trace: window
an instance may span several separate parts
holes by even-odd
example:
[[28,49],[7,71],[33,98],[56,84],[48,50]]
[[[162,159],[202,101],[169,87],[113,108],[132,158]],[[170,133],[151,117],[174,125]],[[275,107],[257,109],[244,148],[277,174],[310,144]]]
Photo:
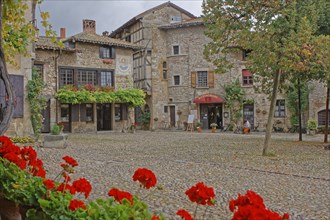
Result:
[[164,106],[164,113],[168,113],[168,106]]
[[179,47],[180,46],[176,45],[174,46],[173,47],[173,55],[178,55],[179,53]]
[[243,61],[247,60],[249,53],[251,53],[252,50],[242,50],[242,59]]
[[86,104],[86,122],[92,122],[93,120],[93,104]]
[[275,112],[274,117],[285,117],[285,100],[278,100],[276,101]]
[[127,105],[125,104],[115,104],[115,121],[126,120],[127,120]]
[[180,85],[180,76],[176,75],[177,76],[173,76],[174,81],[174,85]]
[[[326,122],[325,124],[326,120],[326,110],[321,110],[323,111],[319,111],[318,114],[318,126],[325,126]],[[330,125],[330,116],[328,119],[328,125]],[[330,109],[329,111],[329,117],[330,115]]]
[[61,104],[61,122],[69,122],[69,118],[70,112],[69,104]]
[[65,85],[73,85],[74,81],[73,80],[73,70],[71,69],[60,69],[60,87],[61,87]]
[[113,80],[112,75],[113,75],[112,72],[108,71],[102,71],[101,74],[101,86],[113,86],[113,82],[112,78]]
[[163,79],[166,80],[167,78],[167,63],[165,62],[163,62]]
[[71,41],[66,41],[64,44],[65,48],[75,48],[75,43]]
[[182,20],[181,16],[171,16],[171,23],[181,22]]
[[197,87],[208,87],[208,72],[206,71],[198,71],[197,74]]
[[34,69],[42,78],[43,76],[43,64],[34,64]]
[[253,78],[252,74],[249,70],[245,69],[243,69],[242,72],[243,81],[243,85],[253,85]]
[[82,86],[88,84],[96,85],[97,84],[96,77],[96,71],[80,70],[78,70],[78,86]]
[[114,49],[113,47],[103,46],[101,46],[100,49],[100,58],[107,59],[114,59],[114,53],[115,55]]

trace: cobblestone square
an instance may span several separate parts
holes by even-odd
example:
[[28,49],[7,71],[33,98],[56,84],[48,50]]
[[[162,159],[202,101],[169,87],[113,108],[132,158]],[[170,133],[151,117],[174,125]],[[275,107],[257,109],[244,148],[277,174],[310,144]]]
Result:
[[[232,216],[228,208],[228,201],[239,193],[244,194],[248,189],[252,189],[263,197],[267,207],[282,213],[287,212],[294,217],[289,219],[312,219],[323,220],[330,219],[330,151],[323,149],[325,145],[322,141],[322,136],[304,136],[304,141],[300,143],[296,134],[272,134],[271,150],[276,156],[261,157],[264,136],[261,132],[248,135],[225,133],[158,132],[138,131],[134,134],[128,133],[74,134],[70,134],[69,138],[70,146],[65,149],[50,149],[42,148],[38,149],[39,157],[43,160],[48,171],[48,178],[55,178],[61,169],[62,157],[66,155],[74,157],[79,163],[74,178],[84,177],[92,183],[93,189],[90,199],[101,197],[106,199],[109,188],[115,187],[136,194],[139,188],[138,184],[132,181],[133,172],[139,167],[144,167],[152,170],[156,174],[158,182],[156,183],[164,188],[144,200],[154,212],[161,211],[167,219],[180,219],[174,215],[177,210],[183,208],[193,213],[195,205],[190,202],[185,194],[186,190],[200,181],[204,181],[206,185],[214,187],[217,201],[215,207],[209,208],[205,219],[228,219]],[[202,216],[204,212],[204,207],[199,207],[197,216]],[[141,199],[149,193],[142,190],[140,194]]]

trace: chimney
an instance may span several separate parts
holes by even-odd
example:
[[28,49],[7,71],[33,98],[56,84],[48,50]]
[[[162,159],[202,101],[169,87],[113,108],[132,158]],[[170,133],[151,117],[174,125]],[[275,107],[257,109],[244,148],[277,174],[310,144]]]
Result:
[[83,22],[83,32],[86,33],[92,34],[96,34],[96,22],[93,20],[84,19]]
[[105,31],[101,34],[104,36],[109,36],[109,32],[107,31]]
[[66,29],[64,28],[60,28],[60,37],[61,39],[65,39],[66,37]]

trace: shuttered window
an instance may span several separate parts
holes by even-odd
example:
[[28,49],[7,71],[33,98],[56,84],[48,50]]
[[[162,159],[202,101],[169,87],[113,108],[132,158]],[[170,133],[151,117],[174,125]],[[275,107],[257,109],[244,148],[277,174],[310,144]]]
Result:
[[[14,111],[13,118],[23,118],[24,112],[24,77],[19,75],[9,75],[9,78],[14,88],[15,93],[14,102]],[[0,108],[1,113],[0,114],[3,114],[5,108],[6,108],[8,100],[8,96],[5,89],[4,83],[1,79],[0,82]]]
[[214,86],[214,71],[208,71],[208,84],[209,88],[213,88]]
[[113,47],[105,46],[101,46],[100,49],[100,58],[105,59],[115,59],[115,48]]
[[[326,122],[326,110],[321,110],[323,111],[319,111],[318,114],[318,126],[325,126]],[[330,125],[330,110],[329,110],[328,125]]]
[[197,74],[197,87],[208,87],[208,72],[206,71],[198,71]]
[[192,88],[195,88],[196,86],[196,74],[198,73],[194,72],[191,72],[191,84]]

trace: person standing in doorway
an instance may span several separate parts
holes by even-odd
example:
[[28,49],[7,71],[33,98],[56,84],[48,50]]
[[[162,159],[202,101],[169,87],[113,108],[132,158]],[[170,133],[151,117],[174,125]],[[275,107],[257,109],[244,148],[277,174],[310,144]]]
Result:
[[250,133],[250,130],[251,126],[250,122],[246,119],[245,121],[244,119],[244,126],[243,124],[244,129],[243,127],[243,133],[246,134]]

